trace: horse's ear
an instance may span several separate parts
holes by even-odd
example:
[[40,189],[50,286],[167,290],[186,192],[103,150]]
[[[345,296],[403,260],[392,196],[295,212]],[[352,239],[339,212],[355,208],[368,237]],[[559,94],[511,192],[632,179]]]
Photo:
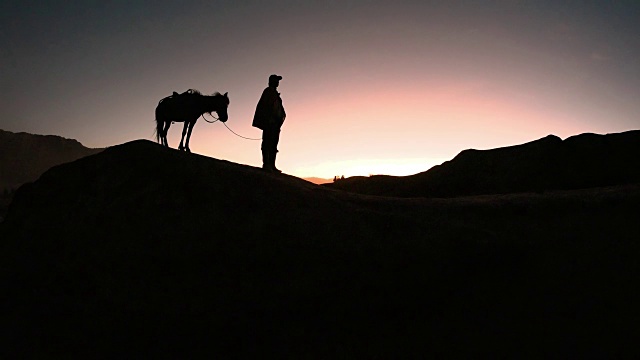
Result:
[[225,92],[224,96],[227,97],[228,97],[228,92]]

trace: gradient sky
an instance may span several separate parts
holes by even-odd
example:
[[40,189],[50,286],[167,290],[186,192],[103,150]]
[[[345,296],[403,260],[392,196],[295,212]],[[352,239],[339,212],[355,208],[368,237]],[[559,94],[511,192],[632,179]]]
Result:
[[[0,6],[0,129],[75,138],[88,147],[105,147],[137,139],[153,139],[155,108],[160,98],[195,87],[204,93],[230,92],[229,127],[245,137],[261,137],[261,131],[251,127],[253,111],[271,73],[284,76],[279,89],[288,116],[282,130],[277,167],[292,175],[325,177],[379,174],[406,175],[426,170],[469,148],[484,149],[519,144],[552,134],[565,138],[583,132],[608,133],[640,129],[640,1],[286,1],[8,1]],[[200,119],[194,129],[190,146],[194,153],[254,166],[261,166],[260,142],[241,139],[230,133],[222,124],[207,124]],[[179,143],[182,124],[176,123],[169,130],[169,144],[175,148]]]

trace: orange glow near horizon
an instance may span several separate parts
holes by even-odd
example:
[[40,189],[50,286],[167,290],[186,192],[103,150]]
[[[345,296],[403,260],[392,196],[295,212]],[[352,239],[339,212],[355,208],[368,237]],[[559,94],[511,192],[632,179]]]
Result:
[[[331,179],[335,176],[343,176],[347,177],[356,176],[385,175],[404,176],[416,174],[427,170],[436,165],[438,165],[448,159],[417,159],[358,159],[339,161],[321,163],[310,165],[304,165],[298,168],[292,169],[292,173],[301,178],[310,177],[318,177],[327,179]],[[332,173],[336,173],[333,175],[327,175]],[[316,175],[321,174],[321,176]]]

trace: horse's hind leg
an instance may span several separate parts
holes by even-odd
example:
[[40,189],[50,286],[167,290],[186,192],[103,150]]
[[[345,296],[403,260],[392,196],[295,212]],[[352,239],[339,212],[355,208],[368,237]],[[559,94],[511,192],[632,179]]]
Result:
[[187,127],[188,129],[189,122],[185,121],[184,123],[184,127],[183,128],[181,140],[179,146],[178,150],[184,150],[185,148],[183,145],[184,140],[186,132],[187,132]]
[[163,145],[167,147],[169,147],[168,143],[167,138],[168,131],[171,125],[171,121],[166,121],[164,124],[164,125],[161,136],[161,140]]
[[[196,122],[196,121],[189,123],[185,147],[187,152],[190,152],[189,143],[190,138],[192,131],[193,128]],[[186,126],[186,123],[185,124]]]

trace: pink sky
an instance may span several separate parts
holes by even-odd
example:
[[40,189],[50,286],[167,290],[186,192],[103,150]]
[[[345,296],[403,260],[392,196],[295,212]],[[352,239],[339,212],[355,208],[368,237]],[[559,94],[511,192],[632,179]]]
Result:
[[[224,11],[209,2],[192,1],[177,7],[170,2],[142,2],[133,5],[101,4],[94,7],[74,5],[11,6],[2,19],[1,88],[0,129],[58,135],[76,139],[90,147],[104,147],[138,139],[152,139],[155,107],[161,98],[193,87],[205,93],[230,92],[229,127],[245,137],[261,137],[261,131],[251,127],[252,113],[270,74],[283,75],[280,90],[288,116],[282,130],[278,167],[291,175],[324,177],[378,174],[410,175],[450,159],[466,148],[486,149],[524,143],[552,134],[563,138],[585,132],[610,133],[640,128],[640,37],[636,4],[592,4],[576,7],[555,2],[483,2],[451,1],[443,4],[413,1],[304,4],[281,1],[221,5]],[[221,125],[198,121],[190,143],[193,152],[243,164],[261,166],[260,142],[237,138]],[[168,143],[174,148],[178,145],[182,123],[171,126]]]

